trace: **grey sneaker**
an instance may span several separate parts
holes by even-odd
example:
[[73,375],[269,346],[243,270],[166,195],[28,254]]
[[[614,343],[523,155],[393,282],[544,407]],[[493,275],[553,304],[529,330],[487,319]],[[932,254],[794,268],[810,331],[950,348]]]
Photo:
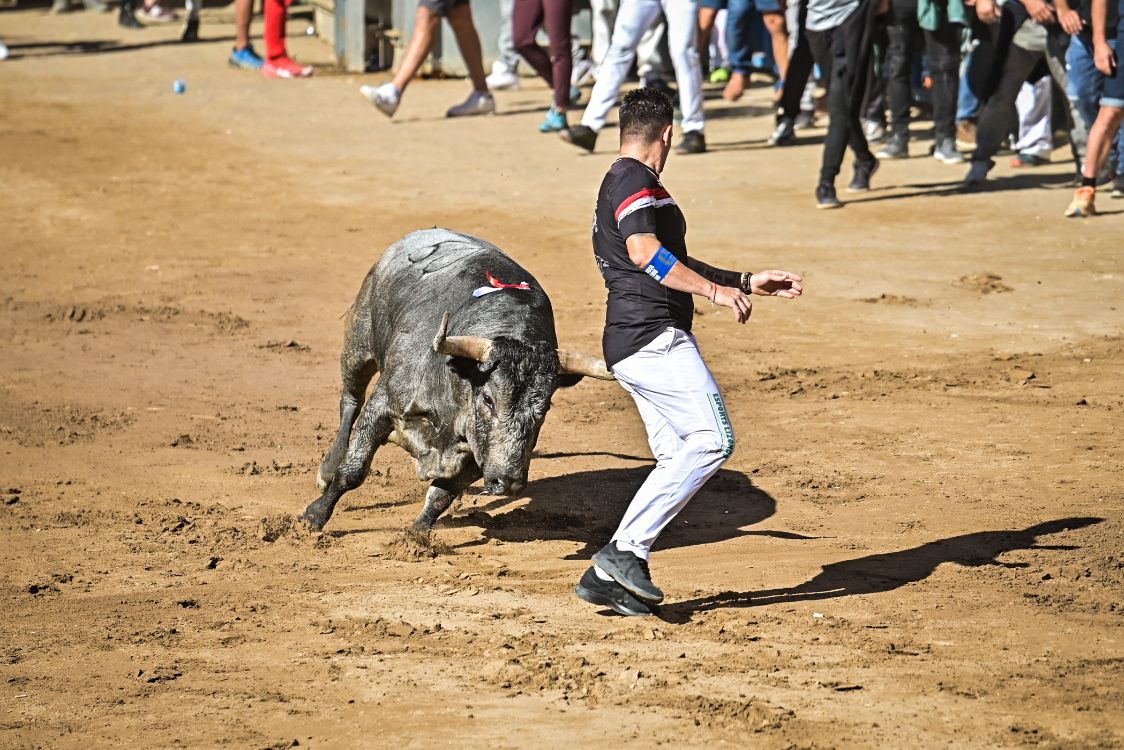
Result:
[[397,88],[389,81],[377,87],[366,85],[360,86],[359,92],[388,117],[393,117],[399,105],[401,95]]
[[936,143],[932,154],[934,158],[945,164],[953,165],[963,163],[965,159],[963,153],[958,150],[956,146],[956,140],[953,138],[945,138]]
[[584,573],[575,589],[576,595],[582,600],[595,605],[605,606],[622,615],[629,616],[647,616],[654,613],[651,608],[633,596],[625,589],[614,581],[605,581],[596,575],[594,567],[590,566]]
[[986,183],[989,170],[993,164],[992,160],[982,161],[977,161],[973,160],[963,185],[965,189],[974,189],[982,187]]
[[884,141],[887,136],[887,129],[884,124],[874,120],[864,120],[862,124],[864,135],[869,143],[876,143]]
[[1117,176],[1113,183],[1113,188],[1110,196],[1114,199],[1119,199],[1124,198],[1124,174],[1122,174]]
[[459,117],[491,114],[495,113],[495,100],[491,93],[474,90],[463,103],[450,108],[446,113],[447,117]]
[[705,137],[701,131],[691,131],[683,134],[682,140],[676,148],[675,153],[682,155],[706,153],[706,148]]
[[875,155],[880,159],[904,159],[909,157],[908,149],[909,139],[898,133],[892,133],[883,146]]
[[663,592],[651,581],[647,561],[630,552],[620,550],[613,541],[593,556],[593,562],[631,594],[647,603],[660,603],[664,597]]

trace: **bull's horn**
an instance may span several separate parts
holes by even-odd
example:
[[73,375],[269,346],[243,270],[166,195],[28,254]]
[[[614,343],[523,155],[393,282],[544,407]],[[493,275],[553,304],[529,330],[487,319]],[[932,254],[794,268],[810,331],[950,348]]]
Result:
[[582,353],[561,349],[557,350],[560,365],[559,374],[576,374],[606,380],[615,380],[615,376],[610,372],[604,361]]
[[484,337],[468,336],[447,336],[447,332],[450,314],[446,311],[443,316],[441,324],[432,344],[434,351],[445,355],[463,357],[484,363],[488,361],[494,343],[489,339]]

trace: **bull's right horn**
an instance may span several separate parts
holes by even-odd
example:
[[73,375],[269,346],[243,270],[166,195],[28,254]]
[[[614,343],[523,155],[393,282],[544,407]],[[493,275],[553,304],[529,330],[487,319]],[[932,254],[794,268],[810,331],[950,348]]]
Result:
[[491,340],[485,337],[469,336],[447,336],[448,325],[450,316],[449,312],[445,312],[442,319],[441,324],[432,344],[434,351],[445,355],[463,357],[484,363],[489,360],[493,344]]
[[603,360],[578,352],[558,348],[557,352],[560,365],[558,374],[576,374],[606,380],[616,380],[615,376],[610,372]]

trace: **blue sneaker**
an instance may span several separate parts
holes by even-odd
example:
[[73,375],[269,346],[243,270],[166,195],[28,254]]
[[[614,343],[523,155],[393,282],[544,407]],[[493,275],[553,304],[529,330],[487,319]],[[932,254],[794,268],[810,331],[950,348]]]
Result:
[[545,133],[559,132],[567,129],[568,125],[565,113],[558,110],[552,105],[540,127],[538,132]]
[[263,65],[263,59],[257,55],[253,49],[252,45],[248,45],[242,49],[233,49],[228,60],[229,64],[233,67],[252,70],[259,70]]

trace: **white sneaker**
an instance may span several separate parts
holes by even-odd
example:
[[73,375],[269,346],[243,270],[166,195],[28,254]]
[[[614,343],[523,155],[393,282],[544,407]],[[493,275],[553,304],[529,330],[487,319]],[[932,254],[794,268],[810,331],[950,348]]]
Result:
[[0,61],[7,60],[9,56],[9,48],[4,44],[0,42]]
[[964,187],[969,188],[977,188],[983,186],[987,180],[988,173],[993,163],[990,161],[972,161],[970,168],[964,182]]
[[388,117],[393,117],[399,105],[401,94],[392,82],[387,82],[377,87],[366,85],[360,86],[360,93]]
[[451,108],[447,112],[447,117],[458,117],[491,114],[495,113],[495,100],[491,93],[485,92],[473,91],[465,101],[461,104]]
[[585,59],[574,62],[571,79],[572,85],[581,87],[594,80],[595,67],[592,61]]
[[503,61],[498,60],[493,63],[492,71],[486,78],[486,82],[490,90],[520,89],[520,80],[514,67],[506,65]]

